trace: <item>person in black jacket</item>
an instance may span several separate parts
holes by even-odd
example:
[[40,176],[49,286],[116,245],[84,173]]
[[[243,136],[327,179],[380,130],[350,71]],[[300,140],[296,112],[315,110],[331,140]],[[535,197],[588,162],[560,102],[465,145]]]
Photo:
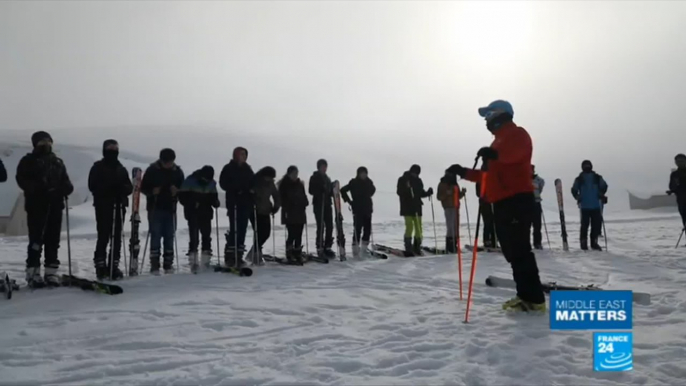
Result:
[[423,182],[419,177],[421,171],[421,167],[415,164],[398,179],[396,192],[399,197],[400,205],[400,215],[404,217],[405,223],[404,246],[406,256],[418,256],[422,255],[421,246],[423,236],[422,225],[422,209],[423,203],[422,198],[429,197],[434,193],[431,187],[425,192]]
[[[353,256],[359,256],[361,251],[366,252],[368,248],[372,230],[372,224],[373,202],[372,198],[376,191],[373,181],[368,178],[368,171],[366,167],[362,166],[357,169],[357,176],[341,189],[342,200],[352,205],[354,227],[353,248]],[[351,192],[352,201],[348,195],[348,192]]]
[[254,172],[247,162],[248,150],[242,147],[236,147],[233,152],[233,159],[222,169],[219,182],[221,187],[226,193],[226,206],[230,223],[229,231],[226,235],[225,262],[227,266],[243,265],[243,255],[245,251],[245,240],[248,223],[253,211],[253,195],[251,191],[254,176]]
[[197,269],[197,260],[198,248],[201,243],[201,262],[204,267],[208,269],[212,253],[212,221],[214,217],[214,209],[220,207],[217,188],[217,184],[214,178],[214,170],[212,166],[207,165],[188,176],[184,181],[179,192],[179,201],[184,208],[184,216],[188,223],[189,235],[189,255],[192,266]]
[[246,257],[247,260],[260,265],[263,263],[262,248],[271,235],[271,217],[277,213],[281,206],[279,192],[275,184],[276,170],[270,166],[266,166],[258,171],[254,177],[252,191],[253,195],[254,207],[250,220],[255,236],[253,239],[254,244]]
[[286,253],[287,259],[302,263],[302,234],[307,222],[306,208],[309,204],[303,183],[298,177],[298,170],[296,166],[289,166],[287,173],[280,181],[278,185],[279,192],[282,207],[281,212],[281,223],[287,227]]
[[6,182],[8,178],[8,176],[3,162],[1,158],[0,161],[0,182]]
[[[29,237],[28,254],[26,262],[26,279],[29,286],[33,288],[41,287],[46,284],[50,286],[58,286],[60,282],[57,272],[60,264],[58,257],[58,251],[60,244],[62,221],[62,211],[65,207],[66,197],[70,195],[74,190],[63,161],[52,152],[53,141],[50,135],[42,130],[32,135],[33,152],[24,156],[18,164],[16,175],[17,184],[24,192]],[[40,262],[41,254],[43,247],[45,251],[44,272],[44,281],[40,274]]]
[[317,161],[317,169],[310,178],[308,190],[312,198],[313,209],[317,226],[316,245],[318,255],[330,258],[335,257],[335,253],[331,250],[333,243],[333,210],[332,205],[333,189],[332,182],[327,174],[328,164],[326,160],[321,159]]
[[668,195],[675,194],[676,196],[678,207],[682,220],[682,224],[686,229],[686,155],[682,154],[678,154],[675,158],[675,163],[678,168],[671,173],[670,177]]
[[[97,231],[98,235],[94,255],[94,262],[97,278],[100,280],[107,277],[114,280],[123,278],[123,274],[119,268],[123,224],[128,203],[128,196],[132,193],[133,187],[127,171],[118,159],[119,147],[116,140],[110,139],[103,142],[103,159],[95,162],[90,171],[88,185],[93,197],[93,205],[95,209]],[[107,244],[111,241],[109,260],[107,256]]]
[[[181,168],[175,164],[176,155],[172,149],[166,148],[160,151],[160,159],[148,167],[141,183],[141,191],[147,198],[146,208],[148,213],[150,240],[150,254],[151,274],[159,275],[160,263],[160,256],[163,256],[163,268],[166,273],[174,273],[174,240],[176,229],[176,216],[178,193],[184,179],[184,174]],[[164,240],[163,249],[161,254],[162,240]]]

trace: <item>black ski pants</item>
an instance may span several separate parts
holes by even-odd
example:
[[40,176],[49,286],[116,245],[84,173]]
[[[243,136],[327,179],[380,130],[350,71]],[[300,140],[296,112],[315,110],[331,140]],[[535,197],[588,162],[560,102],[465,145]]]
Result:
[[[111,258],[117,268],[121,257],[123,221],[125,217],[126,210],[124,206],[120,204],[104,204],[95,207],[97,235],[96,247],[94,255],[94,263],[96,268],[101,267],[108,267]],[[107,247],[111,241],[110,250],[111,255],[108,254]]]
[[324,203],[324,205],[318,203],[313,206],[316,223],[317,232],[316,239],[316,245],[317,249],[330,249],[333,244],[333,208],[331,203]]
[[480,204],[480,210],[482,218],[483,224],[483,245],[486,247],[497,247],[496,238],[496,227],[494,224],[494,218],[493,209],[490,203],[482,202]]
[[187,217],[187,221],[189,230],[189,252],[198,252],[198,247],[201,246],[201,251],[206,252],[212,252],[212,240],[211,236],[212,232],[212,217],[206,215],[194,214]]
[[298,249],[302,248],[302,236],[304,228],[304,224],[287,224],[286,226],[287,230],[287,234],[286,247],[287,250],[294,249]]
[[533,242],[534,246],[542,246],[542,235],[541,231],[542,225],[542,207],[540,202],[536,202],[534,208],[532,221],[533,225]]
[[370,240],[372,228],[372,218],[371,214],[358,214],[354,216],[354,237],[353,244],[358,244],[360,240],[363,242],[368,243]]
[[43,249],[45,250],[45,256],[44,267],[49,268],[59,268],[58,251],[60,243],[62,220],[62,207],[58,204],[50,205],[46,204],[27,209],[27,222],[29,237],[29,243],[26,264],[27,268],[36,268],[40,267],[40,261]]
[[232,255],[237,252],[239,257],[241,257],[245,250],[245,241],[248,223],[250,218],[252,217],[253,207],[252,205],[237,205],[228,209],[228,216],[230,221],[229,232],[226,236],[227,240],[226,249],[226,255]]
[[581,209],[581,217],[580,240],[582,244],[587,243],[589,223],[591,228],[590,235],[592,243],[597,243],[598,238],[601,234],[602,222],[602,216],[601,209]]
[[258,213],[256,219],[251,215],[250,222],[254,233],[254,242],[256,241],[260,251],[271,235],[271,220],[270,215],[264,215]]
[[536,259],[530,244],[530,235],[535,203],[533,193],[523,193],[502,200],[494,204],[493,211],[495,225],[504,257],[510,263],[517,289],[517,295],[521,300],[537,303],[543,303],[545,299],[540,280]]

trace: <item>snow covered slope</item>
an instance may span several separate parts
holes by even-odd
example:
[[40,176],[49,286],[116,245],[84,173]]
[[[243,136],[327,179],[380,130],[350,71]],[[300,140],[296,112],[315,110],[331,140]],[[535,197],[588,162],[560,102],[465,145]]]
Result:
[[[595,283],[610,289],[630,289],[652,293],[653,305],[634,307],[634,372],[603,374],[592,372],[591,332],[550,332],[547,316],[505,316],[499,304],[513,295],[510,290],[486,287],[482,282],[490,274],[508,275],[509,271],[500,255],[480,255],[471,324],[462,324],[466,302],[459,300],[456,257],[450,256],[342,262],[301,267],[269,266],[258,268],[250,279],[217,273],[190,274],[182,259],[183,272],[164,277],[143,276],[121,282],[125,294],[108,296],[67,288],[17,292],[13,300],[0,302],[0,385],[54,384],[59,385],[175,385],[380,384],[537,385],[635,385],[680,384],[686,376],[686,271],[683,248],[673,249],[678,221],[623,222],[609,227],[611,253],[561,252],[555,228],[552,251],[537,253],[543,279],[566,284]],[[7,238],[0,240],[0,264],[16,276],[20,275],[25,251],[25,239]],[[93,237],[83,236],[72,239],[75,273],[92,277]],[[375,235],[378,243],[396,244],[402,229],[392,224],[378,224]],[[277,251],[282,252],[283,236],[281,229],[277,229]],[[181,230],[179,245],[184,252],[188,236]],[[60,259],[66,265],[66,249],[64,243]]]

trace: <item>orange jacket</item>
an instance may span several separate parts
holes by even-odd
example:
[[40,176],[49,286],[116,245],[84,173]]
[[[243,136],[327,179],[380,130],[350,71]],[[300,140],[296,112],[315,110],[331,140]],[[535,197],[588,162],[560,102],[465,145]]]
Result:
[[475,182],[482,182],[483,173],[486,173],[485,188],[485,200],[489,203],[494,203],[521,193],[533,192],[533,186],[531,182],[531,161],[533,148],[531,138],[526,130],[511,122],[503,124],[495,133],[495,139],[490,146],[498,152],[498,159],[488,161],[488,170],[484,172],[477,170],[468,170],[465,179]]

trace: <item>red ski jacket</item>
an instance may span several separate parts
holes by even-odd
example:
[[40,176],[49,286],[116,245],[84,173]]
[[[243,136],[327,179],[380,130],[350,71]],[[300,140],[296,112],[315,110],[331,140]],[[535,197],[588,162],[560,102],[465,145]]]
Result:
[[[485,188],[485,196],[481,197],[489,203],[494,203],[521,193],[533,192],[533,186],[531,182],[531,176],[532,140],[526,130],[509,121],[495,132],[495,138],[491,146],[498,154],[498,160],[488,160],[487,171],[468,170],[465,178],[470,181],[483,183]],[[485,181],[481,180],[485,173]]]

